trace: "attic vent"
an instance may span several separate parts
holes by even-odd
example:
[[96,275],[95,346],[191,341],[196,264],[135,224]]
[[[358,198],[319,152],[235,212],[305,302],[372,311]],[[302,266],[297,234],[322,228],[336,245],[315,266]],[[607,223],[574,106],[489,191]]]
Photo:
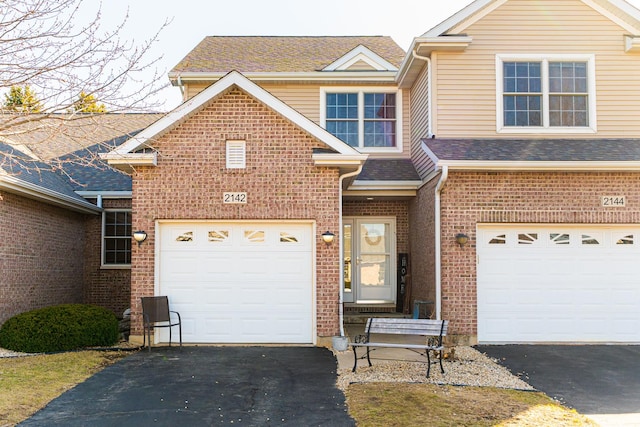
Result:
[[242,169],[246,168],[246,142],[239,140],[228,140],[226,143],[226,167],[230,169]]

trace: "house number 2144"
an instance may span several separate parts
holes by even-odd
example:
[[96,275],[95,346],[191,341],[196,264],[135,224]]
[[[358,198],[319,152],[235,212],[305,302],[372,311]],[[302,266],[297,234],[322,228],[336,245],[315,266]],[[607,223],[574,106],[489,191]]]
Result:
[[603,196],[602,199],[602,206],[605,207],[625,207],[626,203],[625,196]]
[[247,193],[245,192],[224,192],[223,195],[223,203],[228,204],[243,204],[247,203]]

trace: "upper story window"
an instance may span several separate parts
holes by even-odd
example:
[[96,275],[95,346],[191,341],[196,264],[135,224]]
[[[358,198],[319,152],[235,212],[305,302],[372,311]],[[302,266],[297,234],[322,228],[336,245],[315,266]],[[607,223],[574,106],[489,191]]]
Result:
[[401,139],[400,135],[401,123],[400,93],[395,90],[381,90],[375,89],[359,90],[351,88],[326,88],[321,92],[322,124],[328,131],[351,146],[366,151],[397,151],[401,149]]
[[105,210],[103,213],[103,239],[102,262],[103,266],[130,266],[131,262],[131,243],[132,237],[131,214],[130,210]]
[[497,59],[497,126],[498,132],[525,133],[568,133],[595,132],[595,68],[593,56],[567,56],[553,55],[545,56],[529,55],[525,56],[499,55]]

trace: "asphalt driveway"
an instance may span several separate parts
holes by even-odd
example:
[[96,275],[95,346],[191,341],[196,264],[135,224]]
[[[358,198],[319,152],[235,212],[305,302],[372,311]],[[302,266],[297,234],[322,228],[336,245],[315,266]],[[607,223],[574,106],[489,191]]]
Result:
[[328,349],[307,347],[185,347],[181,350],[173,347],[138,352],[105,369],[54,400],[46,407],[24,422],[19,426],[150,426],[200,426],[223,425],[248,426],[292,425],[299,426],[354,426],[355,422],[347,413],[344,395],[336,386],[337,361]]
[[477,346],[478,350],[497,359],[513,373],[519,375],[535,388],[586,415],[599,414],[637,414],[636,420],[640,423],[640,346],[590,345],[501,345],[499,346]]

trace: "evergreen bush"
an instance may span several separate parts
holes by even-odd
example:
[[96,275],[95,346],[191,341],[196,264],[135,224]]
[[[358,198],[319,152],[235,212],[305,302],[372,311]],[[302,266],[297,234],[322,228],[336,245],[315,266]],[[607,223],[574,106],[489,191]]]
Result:
[[101,307],[82,304],[65,304],[33,310],[19,314],[7,320],[0,329],[0,347],[15,351],[32,353],[66,351],[89,347],[111,346],[117,342],[119,334],[118,321],[115,315],[110,311]]

